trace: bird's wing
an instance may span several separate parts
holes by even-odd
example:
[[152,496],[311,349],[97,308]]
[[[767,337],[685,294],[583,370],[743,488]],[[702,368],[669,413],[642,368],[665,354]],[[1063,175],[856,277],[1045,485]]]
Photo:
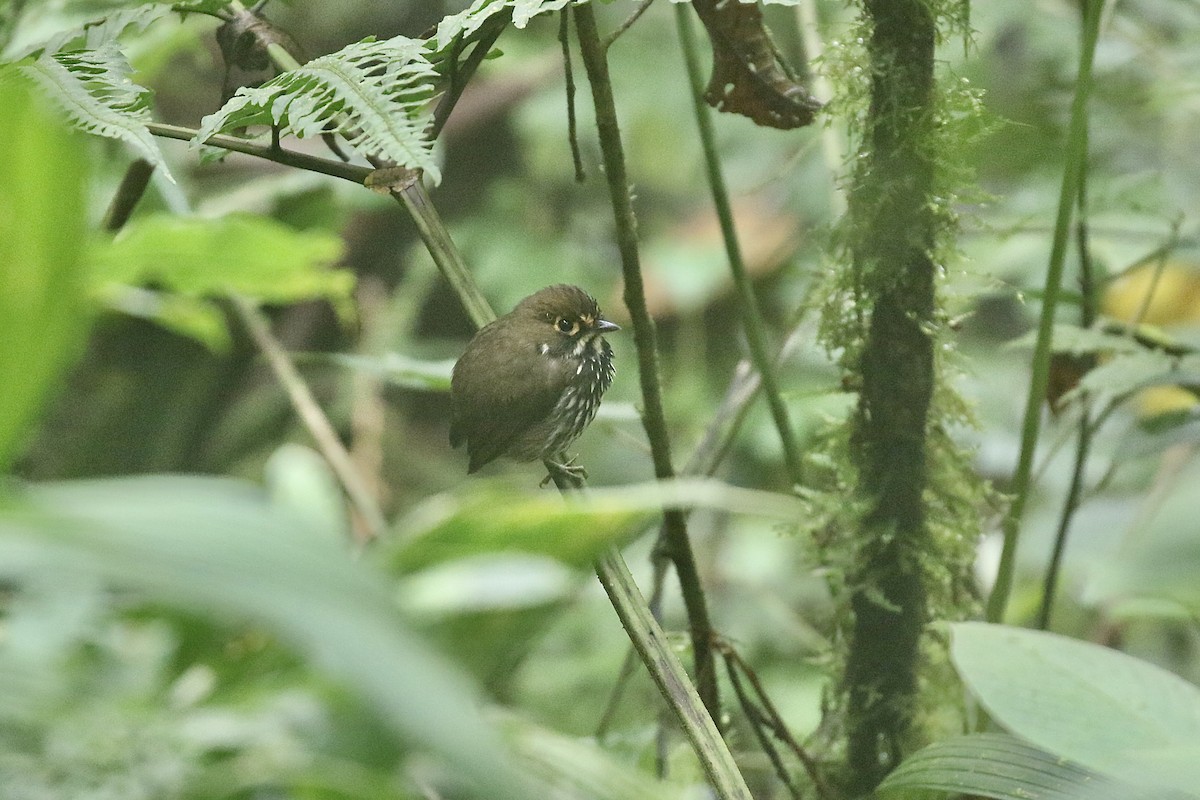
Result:
[[[466,442],[470,459],[468,470],[472,472],[502,455],[526,432],[550,414],[561,395],[564,378],[553,371],[563,368],[554,364],[525,344],[497,342],[498,347],[472,348],[465,353],[457,368],[477,372],[484,369],[495,379],[488,381],[475,381],[469,384],[469,393],[456,391],[452,396],[450,437],[453,447]],[[488,365],[476,363],[479,352],[505,353],[501,359],[492,358]]]

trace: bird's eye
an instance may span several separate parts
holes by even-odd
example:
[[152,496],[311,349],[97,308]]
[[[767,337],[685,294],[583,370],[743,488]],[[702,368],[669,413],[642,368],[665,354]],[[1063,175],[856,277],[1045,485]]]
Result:
[[556,320],[555,325],[558,331],[564,334],[571,335],[575,334],[578,330],[578,323],[566,318],[561,317]]

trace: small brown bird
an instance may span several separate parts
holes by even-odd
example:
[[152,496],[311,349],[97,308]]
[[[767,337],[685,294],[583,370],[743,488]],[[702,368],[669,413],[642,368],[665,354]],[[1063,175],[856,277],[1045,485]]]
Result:
[[577,286],[560,284],[547,287],[521,300],[513,311],[478,330],[453,369],[451,385],[451,415],[450,438],[451,446],[467,445],[470,474],[502,455],[520,461],[543,459],[563,466],[566,450],[594,418],[603,394],[613,382],[612,350],[601,334],[620,329],[617,325],[603,318],[595,299]]

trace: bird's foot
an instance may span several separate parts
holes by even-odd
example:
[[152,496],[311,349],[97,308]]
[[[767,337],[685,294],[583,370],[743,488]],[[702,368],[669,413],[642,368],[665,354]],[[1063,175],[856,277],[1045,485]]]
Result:
[[564,463],[560,463],[551,459],[546,459],[544,463],[548,469],[548,475],[540,482],[540,487],[544,488],[552,481],[559,482],[555,479],[561,477],[576,488],[581,488],[588,477],[586,469],[581,465],[574,464],[575,456]]

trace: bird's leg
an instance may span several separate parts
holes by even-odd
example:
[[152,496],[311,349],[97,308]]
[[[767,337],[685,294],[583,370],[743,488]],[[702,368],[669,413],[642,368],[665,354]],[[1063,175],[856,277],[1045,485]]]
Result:
[[[578,488],[586,481],[588,474],[585,468],[581,465],[574,465],[575,456],[562,462],[547,458],[544,462],[550,472],[539,485],[543,488],[557,476],[562,477]],[[559,455],[560,460],[566,454]]]

